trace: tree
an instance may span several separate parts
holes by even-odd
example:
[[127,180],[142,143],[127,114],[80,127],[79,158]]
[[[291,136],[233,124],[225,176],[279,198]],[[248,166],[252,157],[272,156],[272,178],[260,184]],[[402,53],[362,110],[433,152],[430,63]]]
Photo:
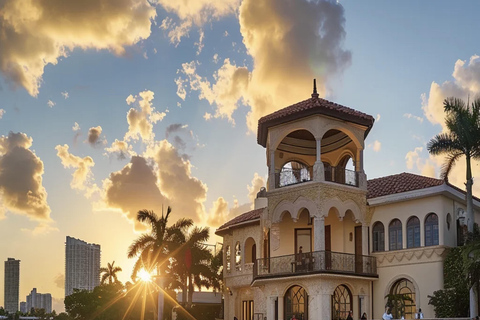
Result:
[[[442,177],[446,179],[457,161],[464,155],[466,159],[466,191],[467,213],[467,228],[468,232],[473,233],[474,229],[473,198],[472,190],[473,180],[471,166],[472,159],[480,159],[480,98],[475,99],[470,106],[460,99],[451,97],[444,100],[445,122],[448,132],[439,134],[432,138],[427,145],[428,151],[434,155],[447,154],[447,161],[442,168]],[[476,286],[471,286],[470,291],[471,300],[476,302],[470,306],[470,317],[476,316],[478,312]]]
[[114,267],[115,261],[111,262],[113,264],[107,263],[107,267],[105,269],[104,267],[100,268],[100,273],[104,275],[101,276],[101,284],[104,284],[107,280],[108,278],[108,283],[111,284],[118,281],[118,279],[116,273],[121,271],[123,270],[119,267]]
[[442,178],[447,179],[450,172],[457,161],[464,155],[466,159],[466,178],[467,222],[468,232],[473,232],[474,217],[473,212],[473,204],[472,187],[473,183],[471,165],[472,159],[480,159],[480,99],[474,100],[470,106],[460,99],[451,97],[444,100],[445,122],[448,132],[441,133],[432,138],[427,145],[428,151],[434,155],[447,155],[447,162],[442,166]]

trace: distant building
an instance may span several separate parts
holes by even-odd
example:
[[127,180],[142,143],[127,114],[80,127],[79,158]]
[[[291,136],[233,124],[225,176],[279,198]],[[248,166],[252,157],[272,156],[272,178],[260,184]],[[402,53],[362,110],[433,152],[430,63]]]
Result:
[[34,287],[30,294],[26,297],[26,308],[28,312],[33,308],[36,309],[45,309],[46,313],[51,313],[52,311],[52,297],[50,293],[42,294],[41,293],[37,293],[37,289],[35,288]]
[[20,303],[20,312],[25,313],[29,312],[28,311],[27,307],[27,303],[23,301],[21,302]]
[[18,311],[19,303],[19,289],[20,267],[20,260],[16,260],[13,258],[9,258],[5,261],[5,265],[4,272],[5,270],[4,285],[4,302],[5,310],[9,312],[14,313]]
[[92,290],[99,285],[100,279],[100,245],[96,244],[91,244],[84,241],[67,236],[65,246],[65,297],[73,293],[73,289],[79,289]]

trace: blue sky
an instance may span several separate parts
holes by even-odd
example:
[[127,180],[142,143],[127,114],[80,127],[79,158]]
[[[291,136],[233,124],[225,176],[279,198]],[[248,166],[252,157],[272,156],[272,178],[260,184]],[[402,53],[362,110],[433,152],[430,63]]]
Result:
[[[0,170],[22,178],[15,183],[0,176],[0,258],[14,257],[21,260],[20,301],[35,287],[59,299],[63,297],[64,240],[66,235],[101,244],[103,265],[114,260],[123,268],[121,280],[128,280],[133,262],[126,259],[126,249],[142,228],[131,219],[140,205],[159,211],[162,205],[173,205],[173,221],[185,215],[214,229],[223,222],[250,208],[252,197],[263,184],[267,174],[264,148],[256,144],[255,124],[258,117],[309,97],[312,90],[312,79],[317,77],[322,95],[328,99],[372,115],[377,120],[366,141],[365,170],[369,179],[405,171],[437,177],[443,159],[429,157],[425,143],[442,129],[442,99],[453,94],[465,99],[476,95],[480,87],[480,65],[478,57],[479,4],[473,1],[366,1],[314,2],[278,0],[242,0],[185,2],[124,0],[119,4],[105,0],[102,19],[98,21],[96,1],[88,2],[83,11],[76,14],[74,1],[56,11],[56,0],[48,4],[39,2],[29,12],[27,0],[7,0],[2,3],[0,26],[7,35],[0,40]],[[44,196],[38,204],[25,199],[27,184],[38,181],[34,193]],[[116,139],[129,146],[122,159],[108,149]],[[459,162],[450,181],[461,187],[464,177],[464,166]],[[63,20],[28,14],[36,10],[58,14]],[[44,173],[27,171],[27,165],[41,162]],[[26,152],[16,154],[11,144],[22,141],[17,147]],[[155,181],[147,185],[147,176],[154,177]]]

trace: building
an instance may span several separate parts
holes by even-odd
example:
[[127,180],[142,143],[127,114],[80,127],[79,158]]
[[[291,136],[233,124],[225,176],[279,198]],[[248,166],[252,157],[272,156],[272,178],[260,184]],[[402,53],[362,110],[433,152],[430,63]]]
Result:
[[21,301],[23,302],[20,302],[20,312],[23,313],[27,313],[28,311],[27,307],[27,303],[25,301]]
[[67,236],[65,246],[65,297],[73,293],[73,289],[79,289],[92,290],[99,285],[100,279],[100,245],[96,244],[91,244],[84,241]]
[[17,312],[19,307],[19,291],[20,269],[20,260],[16,260],[13,258],[9,258],[5,261],[4,274],[4,302],[5,310],[11,313]]
[[[249,319],[289,320],[295,315],[297,319],[346,319],[348,312],[352,309],[354,319],[359,319],[365,311],[370,319],[381,319],[387,304],[394,305],[394,318],[412,319],[417,309],[421,308],[425,318],[434,318],[433,306],[428,305],[428,295],[443,288],[443,261],[447,249],[462,242],[466,205],[464,192],[442,180],[406,173],[368,180],[364,168],[363,153],[367,136],[374,123],[372,116],[320,98],[315,89],[311,98],[262,117],[258,123],[257,143],[266,148],[268,174],[267,190],[263,189],[258,193],[254,210],[241,214],[218,228],[215,233],[224,239],[225,319]],[[474,198],[474,213],[476,222],[480,222],[480,200]]]
[[34,287],[30,294],[26,297],[26,307],[28,311],[29,312],[32,308],[35,309],[44,309],[47,313],[51,313],[52,311],[52,297],[50,293],[43,294],[39,293],[37,293],[37,289],[35,288]]

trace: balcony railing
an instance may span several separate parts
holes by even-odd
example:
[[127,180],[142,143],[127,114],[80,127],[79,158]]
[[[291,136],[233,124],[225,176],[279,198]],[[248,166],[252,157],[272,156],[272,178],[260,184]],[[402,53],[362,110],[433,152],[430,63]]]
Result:
[[326,167],[325,170],[325,181],[335,182],[337,183],[349,185],[358,187],[358,173],[355,171],[349,170],[342,167]]
[[285,168],[275,174],[276,182],[276,187],[282,187],[286,186],[300,183],[310,181],[312,180],[312,167],[305,168],[307,167],[299,169]]
[[276,257],[257,259],[254,266],[254,279],[279,277],[318,273],[329,273],[358,275],[365,276],[377,276],[376,258],[372,256],[367,256],[327,251],[317,251],[315,252],[280,256]]

